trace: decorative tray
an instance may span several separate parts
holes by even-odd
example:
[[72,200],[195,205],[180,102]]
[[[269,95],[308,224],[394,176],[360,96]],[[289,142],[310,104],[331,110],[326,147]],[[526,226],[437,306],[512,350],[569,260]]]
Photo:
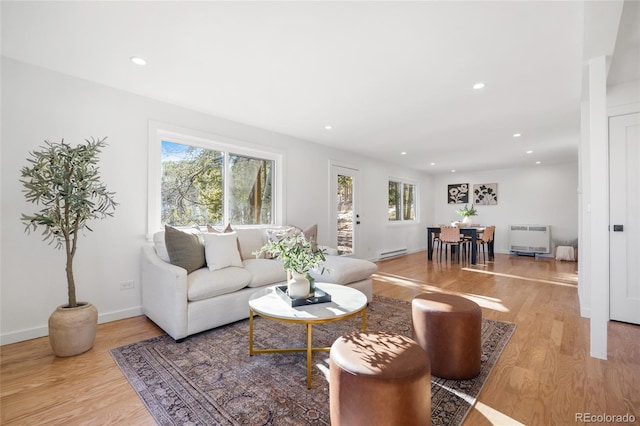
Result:
[[288,294],[286,285],[281,286],[276,286],[276,292],[280,297],[284,301],[288,304],[293,307],[310,305],[329,302],[331,301],[331,295],[317,288],[315,289],[315,293],[305,298],[291,298]]

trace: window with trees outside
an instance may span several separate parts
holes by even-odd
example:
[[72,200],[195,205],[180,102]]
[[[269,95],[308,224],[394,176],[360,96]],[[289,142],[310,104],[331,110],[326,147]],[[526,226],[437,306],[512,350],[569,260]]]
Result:
[[200,225],[247,224],[271,224],[273,219],[272,188],[273,161],[193,146],[185,145],[162,140],[161,224],[182,225],[196,224]]
[[277,197],[280,180],[276,179],[280,173],[282,158],[279,154],[256,150],[236,144],[214,141],[188,135],[177,135],[156,129],[150,132],[150,163],[149,230],[150,236],[165,225],[179,226],[206,225],[214,226],[275,224],[280,218],[281,201]]
[[388,183],[388,221],[412,221],[416,220],[416,185],[411,183],[404,182],[400,180],[394,180],[390,179]]

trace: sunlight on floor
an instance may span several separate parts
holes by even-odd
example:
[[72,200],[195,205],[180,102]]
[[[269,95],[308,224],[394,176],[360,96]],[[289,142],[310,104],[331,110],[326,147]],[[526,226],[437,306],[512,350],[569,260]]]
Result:
[[508,416],[478,401],[473,408],[482,414],[491,424],[496,425],[523,426],[523,424]]
[[372,275],[373,279],[384,283],[388,283],[416,289],[424,290],[428,290],[436,292],[441,292],[441,289],[438,287],[430,285],[422,281],[409,278],[398,275],[382,272],[378,272]]
[[321,373],[324,377],[327,382],[329,382],[330,373],[329,364],[329,358],[327,357],[325,361],[326,365],[321,363],[316,363],[316,368],[320,370]]
[[[439,293],[444,293],[440,287],[433,286],[421,281],[383,272],[377,272],[371,277],[376,281],[417,289],[422,291],[426,290]],[[475,302],[483,308],[501,312],[511,312],[508,308],[502,304],[500,299],[479,295],[468,293],[454,293],[457,294],[462,294]]]
[[540,283],[557,285],[560,286],[577,288],[577,276],[567,279],[567,281],[575,281],[575,283],[570,283],[555,281],[532,278],[518,275],[514,275],[494,272],[474,269],[468,268],[461,268],[465,271],[492,275],[500,277],[510,278]]
[[464,293],[465,297],[475,302],[483,308],[485,308],[500,312],[506,313],[510,311],[506,306],[502,304],[500,299],[492,298],[480,295],[470,294],[472,293]]
[[440,388],[442,388],[447,392],[455,395],[462,399],[469,404],[473,404],[475,398],[471,396],[454,388],[449,387],[444,385],[444,384],[432,381],[432,385],[434,385]]

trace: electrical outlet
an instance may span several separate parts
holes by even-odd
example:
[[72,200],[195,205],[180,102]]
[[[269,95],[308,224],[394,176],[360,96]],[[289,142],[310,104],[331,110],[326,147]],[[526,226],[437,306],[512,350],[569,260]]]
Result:
[[124,290],[133,289],[134,287],[134,281],[123,281],[125,282],[120,282],[120,290]]

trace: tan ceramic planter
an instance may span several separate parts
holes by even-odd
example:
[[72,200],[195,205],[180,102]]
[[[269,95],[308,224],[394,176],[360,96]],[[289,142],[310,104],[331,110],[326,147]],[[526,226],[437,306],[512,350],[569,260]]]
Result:
[[61,357],[67,357],[77,355],[87,351],[92,347],[94,342],[96,333],[98,312],[94,305],[86,302],[77,302],[84,305],[73,308],[68,308],[60,306],[53,312],[49,319],[49,337],[50,343],[55,355]]

